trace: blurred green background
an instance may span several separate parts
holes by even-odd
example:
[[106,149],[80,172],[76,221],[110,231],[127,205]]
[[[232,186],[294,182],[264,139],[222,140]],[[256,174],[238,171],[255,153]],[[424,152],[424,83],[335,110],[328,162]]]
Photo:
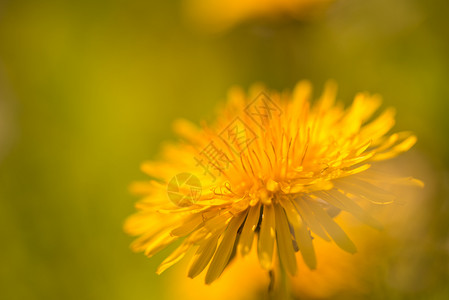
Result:
[[[153,158],[163,140],[173,138],[171,122],[180,116],[195,121],[210,117],[217,104],[224,99],[228,88],[237,84],[247,89],[252,82],[264,82],[271,88],[281,89],[292,88],[299,79],[311,79],[317,96],[328,78],[334,78],[339,83],[339,98],[349,104],[356,92],[367,91],[383,95],[386,106],[393,105],[398,109],[398,130],[411,129],[419,136],[419,142],[415,149],[424,155],[434,172],[435,195],[427,205],[432,218],[428,225],[431,244],[425,253],[432,262],[430,272],[436,278],[412,293],[416,299],[446,299],[449,294],[448,236],[449,204],[448,195],[449,69],[449,4],[445,1],[337,0],[322,17],[309,21],[285,20],[274,22],[261,20],[247,21],[227,32],[211,35],[200,33],[187,23],[182,12],[183,3],[179,1],[50,1],[1,0],[0,5],[0,200],[1,255],[0,262],[0,299],[166,299],[165,290],[175,286],[166,274],[157,277],[154,270],[164,257],[159,255],[151,260],[130,251],[128,246],[132,239],[121,232],[124,219],[134,211],[135,197],[129,195],[128,187],[131,182],[147,178],[138,169],[142,161]],[[410,299],[411,294],[404,290],[396,291],[386,284],[378,288],[391,299]]]

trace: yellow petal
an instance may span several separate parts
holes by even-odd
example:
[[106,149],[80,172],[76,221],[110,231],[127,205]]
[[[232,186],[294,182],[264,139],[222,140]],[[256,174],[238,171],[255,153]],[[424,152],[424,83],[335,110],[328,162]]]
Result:
[[384,135],[394,126],[395,122],[394,118],[395,114],[395,110],[393,108],[389,108],[373,121],[366,125],[361,129],[360,134],[363,137],[369,138],[374,140]]
[[311,230],[313,232],[323,239],[327,241],[330,241],[330,239],[320,224],[311,210],[307,205],[304,205],[304,200],[305,199],[301,198],[293,202],[294,204],[300,214],[302,219]]
[[243,221],[245,217],[244,212],[233,218],[226,229],[224,233],[223,238],[212,260],[208,270],[206,274],[205,283],[210,284],[220,276],[227,265],[231,256],[232,251],[234,247],[236,240],[237,232]]
[[182,225],[172,230],[171,233],[174,236],[182,237],[190,233],[199,225],[203,222],[203,218],[202,218],[201,214],[194,214],[184,222],[183,221]]
[[300,114],[302,111],[305,103],[309,101],[309,98],[311,93],[312,87],[310,82],[308,81],[299,81],[301,82],[297,83],[293,91],[293,101],[291,107],[293,112]]
[[174,237],[169,233],[171,232],[166,231],[155,237],[152,241],[148,243],[146,248],[144,252],[146,256],[150,257],[152,256],[163,249],[174,241],[178,239],[178,237]]
[[201,137],[200,132],[197,126],[191,122],[185,119],[179,119],[174,122],[173,127],[174,130],[179,136],[184,138],[189,141],[194,142],[199,142],[201,141]]
[[274,205],[275,213],[276,236],[279,252],[281,262],[291,275],[295,275],[297,270],[296,258],[293,246],[292,237],[287,219],[283,209],[280,205]]
[[377,161],[389,159],[393,158],[400,154],[409,150],[417,141],[417,137],[412,135],[407,138],[403,141],[386,152],[376,154],[372,159],[373,161]]
[[422,188],[425,186],[424,182],[418,179],[411,177],[407,177],[403,178],[393,178],[392,180],[388,181],[393,184],[405,186],[416,186]]
[[294,227],[295,234],[295,238],[304,261],[310,269],[315,269],[317,264],[315,251],[314,248],[312,238],[304,223],[300,223],[298,226]]
[[250,208],[245,221],[239,240],[238,249],[243,256],[247,255],[250,252],[254,238],[254,231],[259,221],[260,215],[260,205],[259,203],[254,206]]
[[261,266],[266,270],[270,270],[272,266],[273,254],[275,238],[275,217],[274,210],[272,205],[263,205],[263,213],[260,232],[259,234],[258,249],[258,255]]
[[157,269],[156,273],[159,275],[165,271],[167,269],[181,260],[185,255],[187,251],[191,248],[191,244],[186,241],[185,241],[161,263]]
[[324,209],[322,209],[318,203],[312,199],[305,199],[305,202],[311,209],[315,214],[320,222],[335,242],[339,247],[346,251],[350,253],[354,253],[357,251],[355,246],[346,234],[340,227],[327,213]]
[[316,105],[320,111],[328,111],[334,104],[336,97],[338,87],[337,86],[336,82],[332,80],[330,80],[326,82],[325,87],[323,93],[321,97],[318,101]]
[[285,198],[280,201],[280,203],[283,207],[286,214],[288,218],[289,223],[294,227],[298,227],[302,223],[301,216],[300,216],[298,211],[291,201],[290,198]]
[[373,203],[380,204],[386,204],[391,203],[395,201],[395,196],[368,182],[349,177],[334,181],[335,186],[346,193],[349,193],[357,197],[360,197],[369,201]]
[[350,213],[363,222],[372,227],[378,229],[382,229],[382,225],[378,221],[372,217],[366,212],[354,201],[336,189],[331,190],[323,192],[317,192],[316,195],[330,204],[342,210],[348,211]]
[[200,274],[209,263],[217,247],[217,241],[218,243],[219,234],[211,237],[206,241],[198,248],[192,261],[192,263],[189,269],[188,276],[191,278],[193,278]]

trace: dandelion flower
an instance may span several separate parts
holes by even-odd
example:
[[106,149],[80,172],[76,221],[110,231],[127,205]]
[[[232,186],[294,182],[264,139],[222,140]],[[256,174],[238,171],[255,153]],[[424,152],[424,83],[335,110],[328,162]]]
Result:
[[297,272],[296,252],[300,253],[305,264],[311,269],[316,268],[317,262],[313,239],[318,238],[333,242],[346,252],[356,253],[356,246],[333,218],[341,211],[346,211],[375,228],[381,225],[363,209],[359,202],[368,201],[385,205],[394,201],[396,197],[383,188],[386,182],[390,185],[423,185],[414,178],[397,178],[370,168],[378,161],[386,160],[410,149],[417,140],[410,132],[387,134],[394,125],[394,109],[389,109],[372,118],[381,103],[380,96],[361,93],[356,96],[351,106],[346,109],[335,100],[336,86],[332,81],[327,84],[321,97],[311,105],[311,85],[307,82],[299,82],[292,93],[265,92],[261,86],[254,86],[247,97],[240,89],[231,89],[227,103],[219,112],[216,122],[198,127],[186,121],[175,122],[175,130],[182,138],[180,142],[165,145],[160,160],[142,164],[142,170],[154,178],[146,182],[136,183],[132,190],[145,196],[136,206],[139,212],[127,219],[125,230],[130,234],[139,236],[131,245],[133,251],[142,251],[149,257],[178,240],[180,244],[159,266],[157,273],[161,273],[184,257],[189,250],[194,252],[188,272],[189,277],[196,277],[206,269],[205,282],[209,284],[216,280],[235,257],[248,255],[252,249],[257,250],[260,267],[272,273],[277,264],[292,276]]

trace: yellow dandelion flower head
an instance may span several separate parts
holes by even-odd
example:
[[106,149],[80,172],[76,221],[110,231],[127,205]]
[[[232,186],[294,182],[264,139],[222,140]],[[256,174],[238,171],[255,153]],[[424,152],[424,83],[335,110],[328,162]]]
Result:
[[218,31],[225,30],[237,24],[246,20],[260,18],[269,18],[288,17],[298,19],[304,19],[317,14],[334,0],[220,0],[216,1],[202,0],[186,0],[185,6],[187,15],[192,22],[207,30],[213,30]]
[[195,251],[187,275],[194,278],[207,268],[205,280],[209,284],[219,277],[234,257],[248,255],[256,243],[259,264],[266,270],[273,270],[275,253],[282,267],[294,276],[297,270],[296,252],[301,253],[302,259],[310,269],[315,269],[317,262],[312,238],[318,237],[326,241],[333,241],[341,248],[350,253],[356,252],[355,245],[333,218],[341,211],[346,211],[373,227],[381,227],[360,205],[360,200],[376,203],[392,203],[396,197],[384,188],[385,184],[423,185],[414,178],[396,178],[370,168],[378,161],[389,159],[411,148],[417,139],[409,132],[387,134],[394,125],[394,109],[387,109],[376,117],[372,117],[382,102],[379,96],[361,93],[356,96],[351,106],[345,109],[342,104],[336,102],[336,84],[329,82],[320,98],[311,105],[311,84],[304,81],[297,84],[292,93],[267,92],[260,86],[254,86],[246,96],[240,89],[231,89],[227,104],[219,111],[217,119],[213,124],[203,124],[199,127],[186,121],[177,121],[174,128],[183,140],[165,146],[160,160],[142,164],[142,170],[154,178],[147,182],[137,183],[133,186],[134,191],[145,196],[136,206],[139,212],[127,219],[125,230],[130,234],[140,236],[132,243],[132,249],[151,256],[178,239],[183,240],[175,251],[164,260],[156,272],[160,273],[184,257],[189,250]]

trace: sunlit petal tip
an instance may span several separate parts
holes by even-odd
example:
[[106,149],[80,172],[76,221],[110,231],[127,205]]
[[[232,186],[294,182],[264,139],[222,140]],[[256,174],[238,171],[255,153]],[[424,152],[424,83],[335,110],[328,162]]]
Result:
[[410,178],[410,181],[415,185],[421,188],[424,188],[425,187],[425,183],[422,181],[418,179],[412,178]]

